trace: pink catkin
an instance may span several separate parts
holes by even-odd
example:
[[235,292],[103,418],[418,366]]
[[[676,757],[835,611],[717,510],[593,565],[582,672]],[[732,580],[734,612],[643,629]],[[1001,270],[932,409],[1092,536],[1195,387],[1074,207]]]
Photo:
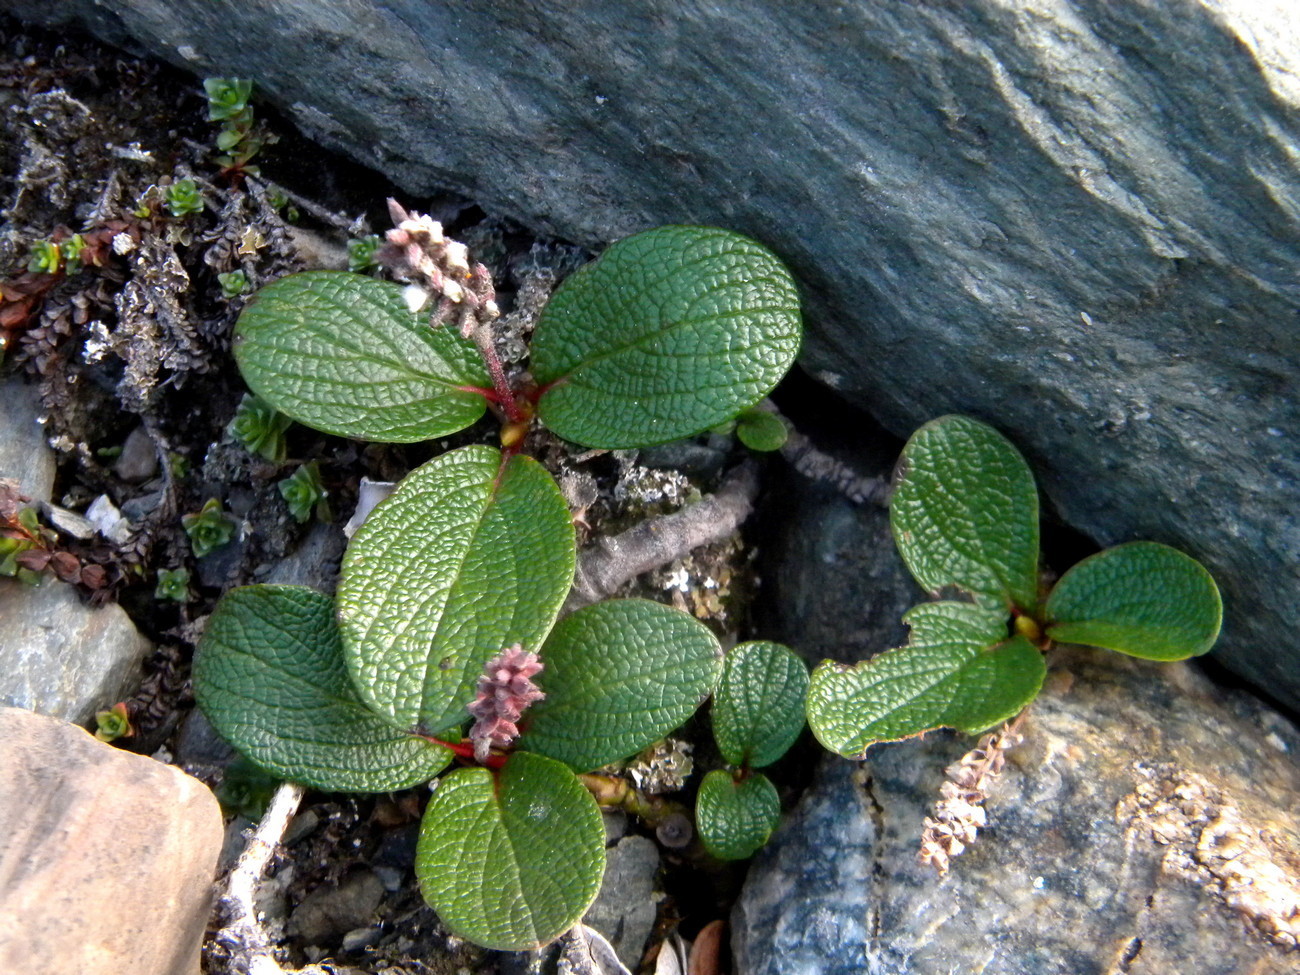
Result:
[[476,720],[469,733],[477,760],[484,763],[493,747],[506,747],[519,736],[518,723],[527,707],[545,696],[531,680],[544,668],[536,654],[524,650],[519,643],[503,650],[488,662],[478,680],[475,700],[468,705],[468,711]]

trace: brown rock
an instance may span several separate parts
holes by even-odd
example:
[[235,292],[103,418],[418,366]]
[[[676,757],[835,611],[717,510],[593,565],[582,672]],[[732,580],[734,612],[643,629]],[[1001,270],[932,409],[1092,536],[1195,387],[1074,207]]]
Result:
[[199,970],[199,950],[212,899],[212,884],[222,837],[222,820],[216,799],[199,781],[155,760],[103,745],[80,728],[20,709],[0,709],[0,838],[0,972],[125,973],[132,975],[195,975]]

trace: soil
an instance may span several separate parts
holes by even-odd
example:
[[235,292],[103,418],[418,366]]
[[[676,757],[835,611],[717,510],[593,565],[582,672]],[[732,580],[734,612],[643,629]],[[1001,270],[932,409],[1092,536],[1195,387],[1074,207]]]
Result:
[[[492,270],[504,312],[502,355],[518,365],[524,336],[551,287],[588,257],[577,247],[535,235],[454,195],[412,200],[378,175],[311,144],[253,96],[266,144],[248,171],[221,168],[201,85],[194,77],[108,49],[84,37],[33,33],[0,16],[0,324],[4,326],[6,372],[20,371],[41,390],[49,437],[59,456],[54,504],[79,512],[104,496],[128,518],[129,532],[118,544],[59,536],[58,545],[85,566],[101,566],[76,582],[90,600],[117,599],[157,647],[142,687],[127,702],[135,734],[117,745],[178,762],[213,785],[227,810],[233,837],[266,800],[271,783],[203,738],[190,691],[190,662],[204,622],[224,590],[264,578],[306,539],[313,526],[295,522],[276,485],[302,463],[317,462],[334,512],[351,512],[361,477],[392,481],[448,447],[496,437],[491,417],[455,438],[414,446],[362,444],[292,426],[286,463],[265,462],[234,441],[227,428],[246,389],[228,351],[244,296],[224,294],[219,274],[242,270],[253,288],[293,270],[346,264],[345,242],[386,228],[386,196],[438,219]],[[269,891],[288,919],[312,892],[338,884],[364,867],[389,880],[373,930],[344,939],[344,930],[308,940],[286,936],[287,958],[295,964],[332,959],[340,971],[405,973],[519,971],[524,961],[484,953],[447,936],[414,887],[410,869],[415,830],[428,790],[376,797],[309,794]],[[579,513],[583,537],[615,531],[714,489],[733,453],[730,439],[708,438],[638,457],[635,452],[580,452],[537,430],[528,449],[552,470]],[[694,613],[729,642],[745,631],[753,582],[747,547],[733,538],[639,579],[637,591]],[[717,865],[693,845],[666,848],[659,936],[678,928],[688,937],[730,910],[744,867]],[[238,540],[197,560],[180,519],[213,498],[243,523]],[[65,241],[78,232],[88,241],[83,268],[52,274],[26,270],[34,244]],[[173,217],[164,203],[167,185],[191,178],[203,194],[203,212]],[[684,729],[699,769],[720,765],[704,725]],[[155,593],[160,570],[189,570],[189,591],[180,602]],[[132,469],[124,466],[123,449],[131,436],[148,444]],[[204,962],[210,972],[225,972],[222,949],[209,943]],[[799,770],[790,768],[781,787],[788,798],[799,786]]]

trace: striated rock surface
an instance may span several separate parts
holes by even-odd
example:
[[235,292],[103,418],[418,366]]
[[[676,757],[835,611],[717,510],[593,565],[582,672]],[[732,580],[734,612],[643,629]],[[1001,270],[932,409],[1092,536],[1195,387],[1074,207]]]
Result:
[[217,801],[201,782],[156,761],[104,745],[79,728],[23,710],[0,707],[0,837],[0,971],[68,973],[117,972],[135,975],[198,975],[200,944],[211,903],[211,886],[222,838],[222,821]]
[[0,705],[19,707],[82,724],[99,711],[129,696],[139,684],[142,664],[152,647],[117,603],[92,608],[82,603],[74,588],[49,577],[35,587],[0,577],[0,618],[3,622],[3,637],[0,641]]
[[1229,614],[1219,656],[1272,694],[1300,704],[1300,653],[1292,618],[1300,597],[1300,452],[1300,206],[1300,6],[1251,0],[933,0],[797,4],[768,0],[622,4],[591,0],[519,0],[472,4],[195,0],[0,0],[0,9],[46,25],[81,21],[105,38],[142,47],[196,73],[256,78],[260,91],[319,139],[385,171],[414,195],[450,187],[498,212],[592,245],[664,222],[720,223],[762,239],[790,262],[805,290],[808,330],[803,365],[903,435],[940,413],[968,412],[994,423],[1025,449],[1066,520],[1105,544],[1142,537],[1179,545],[1210,565],[1224,586]]
[[35,500],[51,501],[56,467],[55,453],[48,445],[44,429],[37,420],[42,412],[37,388],[24,382],[19,376],[11,375],[0,381],[0,449],[0,477],[18,480],[20,493]]
[[942,878],[917,862],[918,840],[948,766],[975,744],[971,738],[944,733],[875,748],[861,766],[829,756],[799,808],[755,861],[733,919],[734,946],[741,975],[945,975],[949,973],[1127,975],[1285,975],[1300,966],[1300,731],[1244,693],[1218,691],[1186,664],[1157,665],[1099,651],[1068,648],[1056,655],[1048,683],[986,804],[989,825]]

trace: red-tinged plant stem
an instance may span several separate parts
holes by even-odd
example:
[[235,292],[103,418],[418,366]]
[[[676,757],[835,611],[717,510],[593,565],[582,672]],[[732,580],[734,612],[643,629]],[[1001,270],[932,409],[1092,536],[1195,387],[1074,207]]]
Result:
[[519,423],[525,419],[524,413],[520,408],[506,375],[504,367],[496,351],[489,324],[473,329],[473,339],[487,367],[496,396],[495,402],[500,406],[510,423]]
[[[453,752],[457,757],[474,764],[479,764],[474,757],[473,743],[469,741],[451,743],[433,736],[416,733],[416,737],[444,747]],[[482,765],[490,770],[497,771],[504,767],[509,755],[493,751]]]
[[500,397],[496,390],[492,388],[474,386],[470,385],[460,385],[453,388],[457,391],[473,393],[483,396],[488,402],[496,404],[500,402]]

